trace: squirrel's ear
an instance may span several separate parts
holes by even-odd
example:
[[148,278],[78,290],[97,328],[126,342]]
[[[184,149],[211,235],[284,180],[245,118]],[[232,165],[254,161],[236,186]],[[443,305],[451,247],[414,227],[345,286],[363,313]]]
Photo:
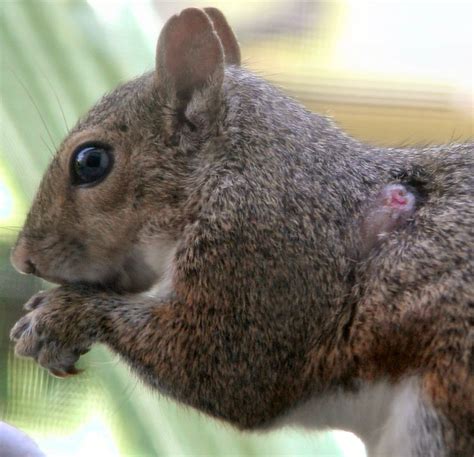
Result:
[[156,75],[160,90],[165,92],[166,98],[170,99],[182,107],[189,103],[195,91],[209,89],[208,97],[220,93],[224,74],[224,52],[223,47],[210,18],[204,11],[196,8],[187,8],[178,15],[171,17],[164,26],[158,39],[156,62]]
[[216,8],[211,7],[204,8],[205,13],[209,16],[220,39],[224,50],[225,58],[225,63],[228,65],[233,65],[240,66],[241,62],[241,57],[240,48],[235,35],[222,12]]

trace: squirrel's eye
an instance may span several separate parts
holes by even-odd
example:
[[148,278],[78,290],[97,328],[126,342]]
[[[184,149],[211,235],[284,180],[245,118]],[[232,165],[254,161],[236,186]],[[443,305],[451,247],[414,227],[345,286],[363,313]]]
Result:
[[110,170],[112,165],[112,156],[108,147],[90,145],[78,148],[73,155],[71,165],[71,177],[73,185],[90,184],[96,184],[106,177]]

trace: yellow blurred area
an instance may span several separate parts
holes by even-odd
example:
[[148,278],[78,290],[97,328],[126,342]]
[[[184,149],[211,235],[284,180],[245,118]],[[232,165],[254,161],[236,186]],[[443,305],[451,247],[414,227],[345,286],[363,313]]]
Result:
[[[246,65],[292,94],[311,110],[331,116],[349,133],[367,141],[383,145],[421,144],[468,140],[472,138],[474,123],[472,70],[473,66],[473,6],[471,1],[437,1],[415,0],[389,1],[377,0],[287,1],[250,1],[232,2],[221,0],[212,3],[221,8],[236,31],[242,46],[242,55]],[[179,2],[181,7],[193,5],[207,6],[207,1]],[[169,9],[170,13],[178,11],[178,5]]]

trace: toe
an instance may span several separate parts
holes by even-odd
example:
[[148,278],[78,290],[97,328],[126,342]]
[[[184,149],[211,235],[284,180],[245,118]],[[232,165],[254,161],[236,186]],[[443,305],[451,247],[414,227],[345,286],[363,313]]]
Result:
[[[38,339],[33,337],[29,334],[25,334],[25,332],[21,338],[17,341],[15,347],[15,351],[16,355],[24,357],[29,357],[36,358],[38,354],[41,350],[43,343],[42,341]],[[28,329],[27,332],[31,332]]]
[[23,334],[29,330],[31,325],[31,320],[29,315],[27,315],[23,317],[15,324],[10,333],[10,339],[13,341],[17,341],[21,338]]
[[[75,364],[78,360],[80,356],[74,350],[68,349],[56,342],[50,341],[42,347],[42,349],[38,355],[37,360],[38,363],[45,368],[51,371],[55,376],[62,377],[69,375],[76,374],[75,368]],[[64,375],[60,376],[62,372]]]
[[46,300],[47,291],[40,291],[28,300],[23,306],[25,310],[30,311],[34,310],[35,309],[44,303]]
[[58,378],[66,378],[74,376],[81,373],[84,370],[78,369],[74,366],[68,366],[70,367],[61,368],[53,367],[49,368],[49,372],[54,376]]

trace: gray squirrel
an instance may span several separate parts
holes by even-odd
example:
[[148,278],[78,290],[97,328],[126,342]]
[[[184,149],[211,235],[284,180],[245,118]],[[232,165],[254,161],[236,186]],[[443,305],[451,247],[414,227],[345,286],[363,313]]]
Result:
[[45,174],[12,254],[12,263],[20,272],[37,275],[59,285],[36,295],[25,305],[28,312],[10,332],[18,355],[31,357],[58,377],[76,374],[75,361],[95,343],[103,343],[120,355],[148,385],[185,404],[242,429],[266,430],[289,424],[315,429],[336,428],[352,431],[362,438],[371,456],[472,456],[474,452],[473,292],[474,180],[473,144],[455,144],[417,149],[378,148],[364,144],[343,133],[328,118],[312,113],[240,65],[239,44],[221,12],[213,8],[189,8],[167,20],[158,40],[155,70],[121,86],[100,100],[66,137]]

